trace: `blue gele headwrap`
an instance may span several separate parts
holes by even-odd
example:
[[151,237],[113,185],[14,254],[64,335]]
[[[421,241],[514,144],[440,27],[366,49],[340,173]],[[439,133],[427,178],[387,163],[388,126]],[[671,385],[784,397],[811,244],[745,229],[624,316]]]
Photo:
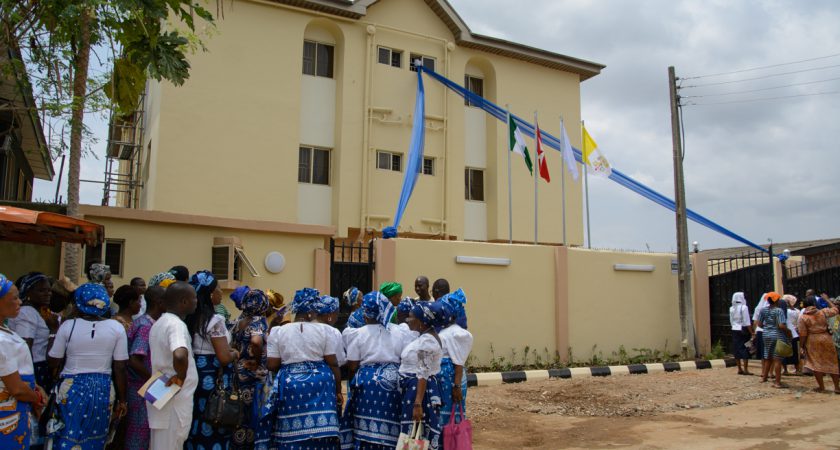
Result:
[[442,305],[447,318],[447,324],[452,322],[453,320],[460,326],[466,329],[467,322],[464,304],[468,301],[463,290],[460,288],[453,292],[445,295],[440,299],[438,300]]
[[364,296],[362,304],[363,316],[368,319],[372,319],[386,327],[394,313],[395,309],[389,300],[380,291],[372,291]]
[[343,293],[343,299],[347,305],[352,307],[357,303],[358,299],[359,289],[355,287],[352,287]]
[[74,299],[76,308],[82,313],[101,317],[110,311],[110,300],[107,291],[104,286],[94,283],[85,283],[78,288],[74,293]]
[[12,286],[15,284],[4,275],[0,273],[0,298],[2,298],[10,291]]
[[268,311],[270,307],[270,303],[267,294],[261,290],[257,289],[253,289],[245,293],[237,307],[242,310],[245,314],[253,317],[256,316],[264,316]]
[[359,308],[354,311],[348,318],[347,323],[348,328],[361,328],[366,324],[364,318],[363,309]]
[[331,314],[339,310],[339,300],[335,297],[326,295],[321,297],[313,303],[312,309],[318,314],[321,315]]
[[295,293],[291,308],[292,313],[296,314],[303,313],[312,312],[314,303],[319,299],[320,295],[319,291],[316,289],[307,287],[297,291]]
[[189,284],[195,289],[196,293],[204,292],[210,288],[217,281],[211,272],[207,270],[203,270],[195,273],[189,280]]
[[438,301],[431,302],[425,301],[416,302],[414,307],[412,308],[411,313],[426,326],[437,327],[442,326],[446,324],[446,316],[442,304]]
[[410,313],[416,302],[410,297],[404,297],[400,302],[397,307],[397,311],[401,313]]
[[251,290],[249,286],[240,286],[235,289],[230,295],[230,297],[234,302],[235,305],[238,309],[243,310],[242,302],[244,298],[248,293]]
[[33,272],[28,274],[21,279],[19,290],[19,295],[21,299],[26,299],[32,288],[38,284],[43,281],[48,280],[48,277],[42,273],[38,272]]

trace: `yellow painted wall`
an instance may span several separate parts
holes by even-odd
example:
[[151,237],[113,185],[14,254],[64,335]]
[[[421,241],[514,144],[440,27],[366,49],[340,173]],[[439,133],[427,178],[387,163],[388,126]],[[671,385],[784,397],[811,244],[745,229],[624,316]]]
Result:
[[[413,288],[415,277],[425,274],[433,283],[436,278],[447,278],[453,290],[462,287],[468,296],[467,306],[469,329],[474,336],[473,356],[482,364],[489,364],[491,356],[490,345],[494,347],[495,356],[510,358],[511,348],[521,356],[526,345],[541,351],[546,347],[550,355],[555,353],[554,248],[547,246],[537,246],[397,239],[396,244],[396,281],[402,283],[407,295],[414,295]],[[510,266],[485,266],[455,263],[457,255],[502,258],[511,258]]]
[[[667,341],[667,350],[678,353],[680,346],[679,298],[676,275],[671,273],[670,262],[674,256],[669,254],[647,254],[617,253],[573,248],[568,251],[569,344],[575,360],[588,359],[592,356],[593,345],[597,345],[595,353],[601,352],[607,358],[623,344],[628,353],[634,354],[632,348],[664,349]],[[613,264],[655,265],[654,272],[614,271]]]
[[[114,277],[115,285],[127,284],[132,277],[139,276],[147,280],[154,274],[165,271],[175,265],[185,265],[192,273],[204,269],[210,270],[213,241],[215,237],[236,236],[240,238],[245,252],[261,276],[253,278],[243,266],[242,271],[242,284],[261,289],[272,289],[282,294],[290,302],[295,290],[315,284],[315,250],[323,247],[323,238],[319,236],[305,236],[220,228],[135,221],[98,217],[89,215],[84,218],[104,225],[107,239],[124,239],[124,277]],[[266,254],[272,250],[284,254],[286,261],[285,269],[278,274],[270,274],[263,265]],[[229,311],[236,315],[235,309],[227,297]]]
[[0,272],[13,281],[31,271],[38,271],[52,277],[58,277],[61,257],[61,245],[47,246],[0,240],[0,255],[2,255],[2,262],[0,262]]
[[[375,169],[377,148],[407,155],[415,95],[416,75],[407,68],[411,51],[436,58],[437,71],[461,84],[468,66],[486,66],[485,96],[530,120],[535,109],[540,111],[544,130],[558,133],[560,115],[565,118],[573,145],[579,144],[580,97],[578,75],[453,45],[453,34],[422,0],[402,0],[373,3],[364,19],[354,21],[263,2],[235,1],[218,23],[218,32],[206,40],[208,51],[191,55],[191,77],[182,87],[153,83],[149,91],[148,141],[152,140],[151,172],[140,203],[144,208],[192,214],[289,222],[298,222],[298,148],[300,141],[302,39],[327,32],[336,45],[335,147],[332,154],[333,220],[341,237],[351,228],[370,226],[379,230],[392,221],[404,173]],[[436,176],[421,176],[402,223],[402,230],[433,234],[444,231],[435,221],[446,220],[448,234],[464,237],[464,139],[465,119],[463,99],[425,76],[427,120],[426,155],[436,157]],[[488,240],[508,238],[506,126],[488,117],[488,164],[484,187],[488,212]],[[549,150],[548,159],[554,182],[541,185],[540,242],[562,242],[559,153]],[[514,164],[515,224],[515,240],[532,240],[533,217],[532,183],[520,160]],[[583,243],[580,184],[568,178],[566,188],[568,239],[571,244]],[[376,63],[376,51],[379,44],[404,51],[402,69]],[[365,115],[366,107],[375,108],[369,117]]]

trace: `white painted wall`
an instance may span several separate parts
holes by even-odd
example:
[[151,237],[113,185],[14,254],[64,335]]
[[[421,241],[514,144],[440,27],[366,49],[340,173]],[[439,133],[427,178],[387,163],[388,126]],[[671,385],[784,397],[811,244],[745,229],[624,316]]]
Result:
[[323,185],[304,183],[298,183],[298,222],[303,224],[332,225],[332,187]]
[[487,168],[486,147],[486,114],[481,108],[465,107],[465,164],[467,167],[480,168]]
[[464,237],[465,240],[472,240],[487,241],[487,206],[485,202],[465,201],[465,211],[464,224],[465,222]]
[[300,144],[330,148],[334,149],[335,141],[336,80],[327,78],[307,75],[301,75],[300,139]]

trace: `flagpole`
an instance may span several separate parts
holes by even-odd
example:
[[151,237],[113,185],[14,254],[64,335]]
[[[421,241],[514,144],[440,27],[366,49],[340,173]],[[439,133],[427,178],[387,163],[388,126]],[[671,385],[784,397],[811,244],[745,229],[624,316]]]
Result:
[[[534,232],[534,244],[537,245],[538,241],[538,195],[537,197],[538,189],[538,174],[540,165],[539,150],[537,147],[536,166],[533,171],[534,185]],[[537,111],[534,111],[535,143],[538,138],[536,133],[538,128]]]
[[[584,165],[583,163],[585,189],[586,211],[587,237],[587,248],[591,248],[591,235],[590,212],[589,194],[588,177],[588,167],[586,155],[584,155]],[[585,121],[581,120],[582,132],[584,126],[584,122]]]
[[[566,243],[566,212],[565,189],[565,173],[566,169],[565,164],[565,155],[561,155],[561,175],[562,217],[562,242],[565,247]],[[562,115],[560,118],[561,122],[561,139],[564,139],[564,123]],[[561,141],[561,147],[564,147],[563,143]]]
[[509,148],[507,148],[508,178],[509,220],[509,244],[512,244],[512,188],[511,165],[511,152],[509,140],[510,130],[510,109],[508,104],[506,104],[507,121],[508,131],[508,144],[505,146]]

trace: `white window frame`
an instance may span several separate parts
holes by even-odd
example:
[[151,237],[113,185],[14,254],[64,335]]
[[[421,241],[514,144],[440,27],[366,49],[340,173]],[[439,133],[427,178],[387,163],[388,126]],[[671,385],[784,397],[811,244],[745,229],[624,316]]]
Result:
[[[484,97],[484,86],[485,88],[484,78],[479,77],[466,74],[465,77],[465,89],[480,96]],[[481,80],[481,93],[477,93],[472,90],[472,80]],[[465,106],[472,107],[479,107],[474,105],[465,97]]]
[[102,246],[101,260],[105,264],[109,263],[107,258],[108,254],[107,250],[109,244],[114,245],[119,245],[119,271],[114,271],[113,266],[109,265],[112,275],[117,276],[123,276],[125,272],[125,266],[124,268],[125,258],[125,239],[106,239]]
[[[326,186],[330,186],[332,179],[331,175],[332,167],[332,163],[331,159],[332,155],[332,149],[308,145],[302,144],[299,147],[298,179],[299,184],[300,183],[312,184]],[[315,176],[315,166],[314,161],[316,152],[327,152],[327,171],[326,175],[327,183],[318,183],[314,182]],[[306,180],[301,180],[300,177],[301,162],[300,157],[300,152],[303,150],[308,150],[309,158],[307,170],[308,170],[308,176]]]
[[436,71],[436,58],[427,56],[421,54],[411,53],[410,56],[409,63],[410,63],[409,67],[412,72],[417,72],[415,61],[419,59],[422,60],[422,64],[424,67],[428,67],[426,64],[427,61],[431,61],[433,67],[429,70]]
[[[481,202],[485,202],[486,196],[486,179],[485,175],[487,171],[483,168],[465,167],[465,201]],[[482,179],[481,190],[481,199],[473,198],[472,195],[472,191],[470,188],[472,184],[472,178],[474,172],[481,172],[482,174],[481,181]]]
[[[402,59],[404,51],[384,46],[378,46],[377,51],[377,62],[380,64],[387,65],[391,67],[402,68]],[[388,51],[388,62],[383,62],[380,57],[383,50]],[[394,64],[394,56],[395,54],[399,56],[399,59],[397,65]]]
[[[402,172],[404,164],[403,163],[403,156],[401,153],[397,153],[383,150],[377,150],[376,159],[376,165],[377,169],[398,172]],[[380,163],[380,156],[388,156],[388,160],[387,167],[383,167]],[[399,162],[396,164],[394,163],[395,159]],[[397,169],[393,168],[397,165],[399,166]]]
[[[304,50],[306,43],[315,44],[315,52],[313,62],[313,72],[308,74],[305,70],[305,66],[302,62],[302,71],[303,75],[314,76],[325,78],[334,79],[335,77],[335,44],[321,42],[308,39],[304,39]],[[318,73],[318,58],[319,52],[318,50],[319,46],[331,47],[332,51],[332,60],[330,64],[331,72],[329,75]],[[304,56],[302,53],[302,59]]]

